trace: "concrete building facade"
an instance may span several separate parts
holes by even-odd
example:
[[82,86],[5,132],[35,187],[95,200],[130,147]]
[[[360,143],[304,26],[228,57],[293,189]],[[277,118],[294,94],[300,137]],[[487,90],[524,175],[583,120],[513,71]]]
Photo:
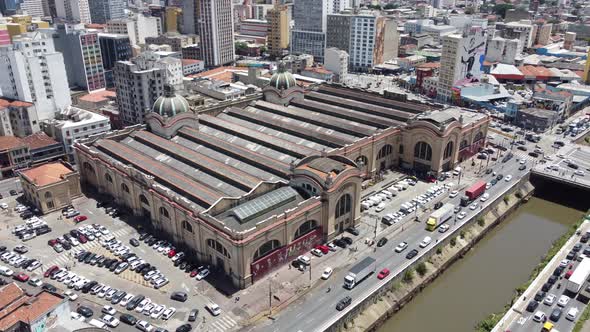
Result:
[[101,24],[105,24],[111,20],[121,19],[125,18],[125,0],[90,0],[89,4],[91,19],[92,23]]
[[291,32],[290,45],[290,52],[295,55],[306,54],[311,54],[316,62],[323,63],[324,53],[326,42],[327,16],[331,11],[331,0],[300,0],[294,3],[293,12],[294,27]]
[[99,33],[98,36],[104,70],[105,83],[107,88],[111,88],[115,86],[114,70],[115,66],[118,61],[128,61],[132,56],[131,43],[128,36],[121,34]]
[[333,80],[338,83],[343,76],[348,73],[348,69],[349,57],[346,51],[332,47],[330,48],[326,48],[325,55],[324,67],[328,70],[335,74]]
[[197,16],[199,27],[200,42],[202,55],[201,60],[205,61],[206,67],[216,67],[234,62],[235,52],[233,25],[233,0],[198,0]]
[[267,20],[269,25],[268,29],[267,46],[268,52],[271,57],[278,57],[282,56],[284,50],[289,47],[289,31],[288,8],[287,6],[276,6],[267,12]]
[[55,5],[56,9],[57,17],[64,20],[69,23],[83,23],[88,24],[92,23],[89,5],[89,0],[55,0]]

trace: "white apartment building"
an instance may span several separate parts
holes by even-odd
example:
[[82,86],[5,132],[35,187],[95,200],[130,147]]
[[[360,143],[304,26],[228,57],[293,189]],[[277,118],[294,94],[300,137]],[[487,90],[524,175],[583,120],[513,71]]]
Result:
[[30,102],[34,104],[37,111],[37,118],[42,121],[54,118],[56,112],[64,109],[72,103],[63,55],[55,50],[52,37],[40,32],[36,32],[13,37],[13,45],[0,46],[0,69],[0,87],[1,95],[8,98]]
[[498,62],[506,64],[515,64],[515,57],[521,54],[522,50],[522,47],[519,40],[517,39],[508,40],[500,37],[495,37],[488,42],[487,50],[486,55],[486,60],[492,62]]
[[55,4],[56,12],[58,17],[67,21],[68,22],[81,23],[85,23],[87,24],[92,23],[90,13],[89,4],[88,0],[55,0]]
[[199,25],[199,33],[201,45],[201,59],[205,61],[206,67],[212,67],[224,65],[233,62],[235,58],[235,54],[233,20],[233,1],[229,0],[202,0],[197,2],[199,15],[198,19]]
[[43,123],[44,129],[47,134],[63,144],[69,162],[75,163],[74,153],[72,147],[75,140],[85,138],[110,131],[110,122],[108,118],[99,114],[79,108],[70,106],[58,114],[55,119]]
[[344,75],[348,73],[348,68],[349,56],[347,52],[334,47],[326,48],[325,53],[324,68],[334,73],[333,81],[340,82]]
[[135,45],[145,44],[145,37],[158,37],[162,32],[162,30],[160,18],[154,17],[148,17],[140,14],[132,19],[128,18],[111,20],[107,22],[107,30],[109,33],[120,34],[125,34],[129,36],[131,46],[137,46]]
[[503,38],[510,39],[519,39],[524,49],[532,47],[534,41],[536,36],[534,33],[534,26],[530,20],[522,20],[518,22],[500,23],[496,23],[496,29],[500,30],[500,34]]
[[121,119],[125,125],[130,125],[143,123],[145,115],[151,111],[153,104],[157,98],[163,95],[164,91],[164,85],[169,84],[178,89],[182,87],[183,74],[182,69],[182,63],[180,59],[169,57],[162,58],[151,52],[145,52],[129,61],[120,61],[116,64],[114,72],[115,76],[115,86],[117,90],[117,100]]
[[332,9],[331,13],[337,14],[338,13],[348,8],[350,8],[350,4],[349,0],[332,0]]

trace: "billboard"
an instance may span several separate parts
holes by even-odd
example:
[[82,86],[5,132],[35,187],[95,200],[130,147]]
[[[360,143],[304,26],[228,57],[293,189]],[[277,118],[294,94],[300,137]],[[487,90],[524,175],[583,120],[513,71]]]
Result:
[[252,283],[261,278],[273,270],[280,267],[291,260],[313,248],[314,246],[322,243],[323,235],[322,228],[320,226],[314,230],[289,244],[289,245],[281,247],[252,263],[251,265]]
[[462,85],[462,83],[475,82],[479,81],[483,73],[483,66],[485,58],[485,51],[487,39],[487,31],[480,27],[471,27],[463,37],[459,45],[458,56],[455,76],[456,80],[455,85]]

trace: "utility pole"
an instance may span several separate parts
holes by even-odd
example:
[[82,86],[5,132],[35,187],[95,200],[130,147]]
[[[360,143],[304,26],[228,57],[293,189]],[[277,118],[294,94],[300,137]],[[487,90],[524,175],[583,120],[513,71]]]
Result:
[[374,241],[374,252],[376,252],[376,251],[377,245],[376,247],[377,239],[377,234],[378,220],[379,216],[377,215],[375,215],[375,224]]
[[311,288],[312,272],[312,262],[310,259],[309,270],[309,276],[310,286]]
[[272,298],[271,281],[271,277],[269,277],[269,289],[268,287],[269,295],[269,316],[273,315],[272,314]]

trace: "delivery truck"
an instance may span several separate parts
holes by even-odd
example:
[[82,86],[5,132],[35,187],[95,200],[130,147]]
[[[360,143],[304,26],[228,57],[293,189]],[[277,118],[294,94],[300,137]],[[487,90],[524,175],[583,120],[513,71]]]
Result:
[[376,264],[375,265],[376,260],[371,257],[366,257],[355,265],[350,269],[348,274],[344,277],[344,287],[348,289],[352,289],[370,275],[375,272]]
[[577,294],[586,280],[590,274],[590,258],[584,258],[578,265],[571,276],[567,281],[566,289],[572,293]]
[[465,195],[472,201],[476,199],[485,192],[486,188],[486,182],[481,180],[479,181],[478,181],[470,187],[465,191]]
[[440,208],[431,214],[426,223],[426,230],[433,231],[439,226],[445,222],[449,219],[454,215],[454,210],[455,206],[450,203],[446,203]]

